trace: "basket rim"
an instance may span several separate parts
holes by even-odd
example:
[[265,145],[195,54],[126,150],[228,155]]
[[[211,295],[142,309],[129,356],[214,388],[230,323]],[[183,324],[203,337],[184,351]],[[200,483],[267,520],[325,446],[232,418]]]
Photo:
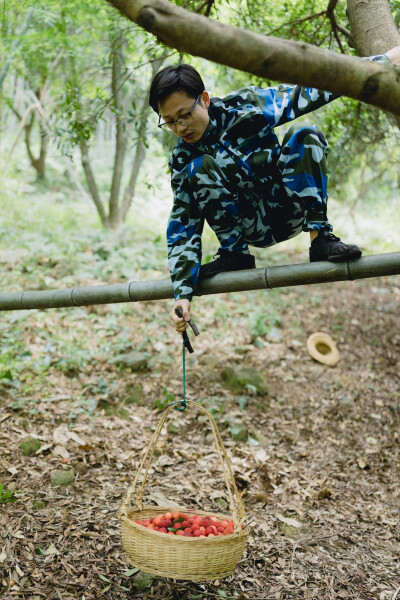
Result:
[[[178,536],[174,535],[174,540],[179,540],[178,543],[200,541],[204,543],[214,543],[218,540],[220,544],[224,540],[232,540],[232,537],[239,538],[239,537],[248,536],[250,532],[249,526],[245,523],[242,530],[231,534],[227,534],[223,536],[215,536],[210,538],[206,537],[198,537]],[[147,528],[135,522],[136,521],[124,514],[120,514],[119,517],[121,524],[126,524],[141,532],[146,531],[145,535],[166,536],[164,532],[155,531]],[[171,507],[147,506],[141,510],[133,508],[129,510],[129,513],[133,513],[138,516],[143,512],[155,511],[162,512],[167,510],[171,510]],[[220,513],[213,513],[211,516],[227,517],[227,515]],[[206,514],[210,511],[197,510],[197,514],[202,513]],[[196,509],[184,509],[188,513]],[[172,536],[169,536],[171,543],[172,541]]]

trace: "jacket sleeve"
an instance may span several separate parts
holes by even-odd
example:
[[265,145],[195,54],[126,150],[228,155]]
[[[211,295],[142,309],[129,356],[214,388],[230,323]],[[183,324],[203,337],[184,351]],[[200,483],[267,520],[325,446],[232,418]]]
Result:
[[[339,96],[329,92],[313,88],[281,84],[274,87],[265,89],[256,87],[252,88],[256,96],[254,100],[261,110],[272,128],[279,126],[315,110],[325,105],[338,98]],[[385,55],[367,57],[364,59],[380,62],[390,62],[390,59]]]
[[174,289],[175,299],[192,299],[199,275],[201,260],[201,237],[204,225],[204,219],[192,201],[186,168],[180,171],[172,170],[171,184],[174,195],[174,201],[167,228],[167,240],[169,268]]

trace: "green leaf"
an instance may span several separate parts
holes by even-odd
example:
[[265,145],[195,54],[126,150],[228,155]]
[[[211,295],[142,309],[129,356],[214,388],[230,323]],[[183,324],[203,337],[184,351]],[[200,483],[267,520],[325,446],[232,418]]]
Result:
[[217,591],[219,596],[226,598],[228,598],[227,593],[222,590],[218,589]]
[[14,380],[13,379],[13,376],[10,369],[7,369],[5,372],[0,374],[0,379],[6,379],[10,381]]
[[136,574],[139,570],[138,568],[133,568],[123,572],[123,574],[124,576],[129,577],[132,575]]
[[39,555],[45,556],[46,554],[44,550],[40,547],[39,546],[35,548],[35,553]]
[[99,577],[102,581],[104,581],[108,583],[111,583],[111,581],[103,575],[100,574]]
[[175,519],[173,524],[180,523],[184,521],[184,517],[180,517],[180,518]]

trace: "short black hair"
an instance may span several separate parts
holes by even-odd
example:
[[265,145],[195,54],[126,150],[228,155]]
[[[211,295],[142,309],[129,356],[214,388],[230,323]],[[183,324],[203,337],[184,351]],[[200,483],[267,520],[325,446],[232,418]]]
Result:
[[165,67],[158,72],[153,79],[150,90],[149,97],[149,104],[154,111],[159,115],[159,103],[175,91],[184,91],[190,97],[196,99],[205,89],[203,81],[199,73],[191,65],[185,64],[180,64],[176,66],[169,66]]

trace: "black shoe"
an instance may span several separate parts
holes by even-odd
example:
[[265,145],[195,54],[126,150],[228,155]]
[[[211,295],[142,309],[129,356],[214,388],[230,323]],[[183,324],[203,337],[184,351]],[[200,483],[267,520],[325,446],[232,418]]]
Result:
[[359,258],[363,252],[355,245],[347,245],[339,240],[341,239],[330,233],[325,235],[318,235],[312,242],[309,251],[310,262],[323,261],[341,262],[353,259]]
[[236,252],[220,249],[214,257],[214,258],[218,255],[217,259],[201,266],[199,277],[202,279],[209,278],[221,272],[251,269],[255,268],[255,259],[253,255],[249,254],[244,254],[240,252]]

